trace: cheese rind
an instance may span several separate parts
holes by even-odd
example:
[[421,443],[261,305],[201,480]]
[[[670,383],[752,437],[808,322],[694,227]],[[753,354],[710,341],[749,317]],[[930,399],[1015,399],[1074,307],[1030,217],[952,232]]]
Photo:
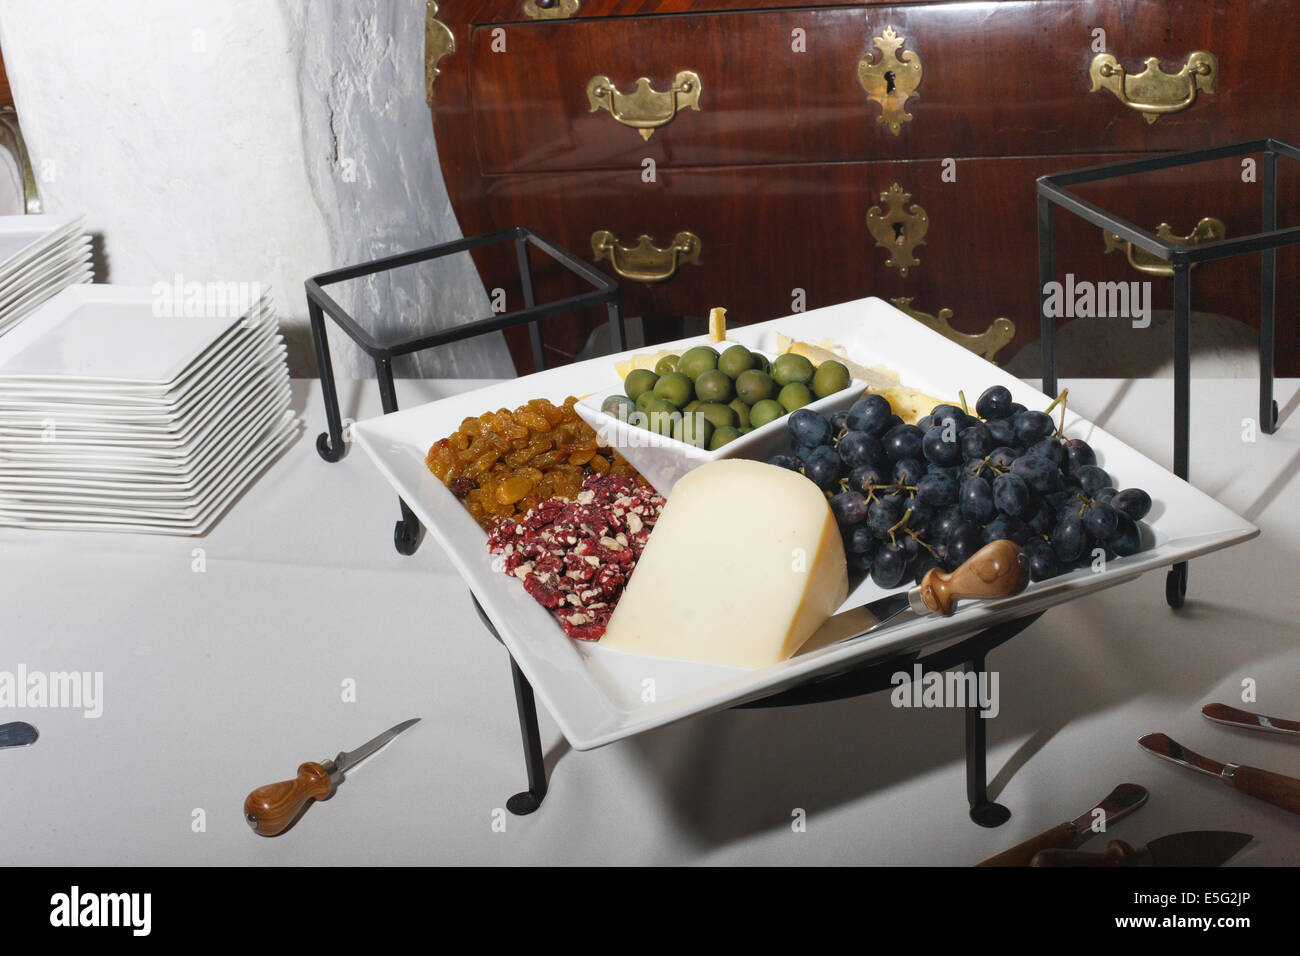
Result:
[[745,460],[722,460],[700,466],[677,482],[608,625],[599,646],[636,654],[751,668],[766,666],[788,659],[837,610],[847,595],[847,570],[840,535],[824,495],[806,477],[776,466]]

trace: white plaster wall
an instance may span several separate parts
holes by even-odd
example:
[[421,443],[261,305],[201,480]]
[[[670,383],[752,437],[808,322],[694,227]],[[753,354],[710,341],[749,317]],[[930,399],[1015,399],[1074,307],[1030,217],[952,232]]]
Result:
[[[309,3],[296,0],[4,0],[0,5],[0,43],[47,212],[87,212],[90,230],[102,235],[98,281],[145,285],[181,274],[188,280],[246,281],[271,285],[293,353],[295,372],[310,365],[303,282],[308,276],[357,260],[459,235],[440,179],[422,89],[423,5],[414,0]],[[463,263],[339,295],[348,307],[367,309],[373,323],[408,328],[431,311],[443,324],[486,313],[484,292],[467,259]],[[511,374],[503,341],[468,347],[455,359],[414,369],[429,374]],[[354,350],[336,341],[333,358],[338,375],[371,373]]]

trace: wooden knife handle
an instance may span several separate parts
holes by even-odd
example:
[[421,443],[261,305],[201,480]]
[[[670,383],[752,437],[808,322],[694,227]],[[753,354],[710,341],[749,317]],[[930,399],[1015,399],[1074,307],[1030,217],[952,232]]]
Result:
[[1123,841],[1116,840],[1110,842],[1103,853],[1093,853],[1070,849],[1049,849],[1039,852],[1033,859],[1030,865],[1036,867],[1094,867],[1135,866],[1140,865],[1141,852]]
[[1232,786],[1237,790],[1292,812],[1300,813],[1300,780],[1258,768],[1247,766],[1236,766],[1231,779]]
[[963,599],[996,599],[1008,597],[1023,591],[1029,582],[1028,561],[1019,547],[1011,540],[999,539],[987,544],[949,574],[935,567],[924,576],[920,585],[922,600],[930,610],[943,616],[952,614],[956,601]]
[[1042,850],[1072,848],[1076,832],[1073,826],[1067,823],[1063,823],[1057,826],[977,864],[976,867],[1022,867],[1029,866],[1035,855]]
[[262,836],[274,836],[284,831],[296,818],[310,800],[325,800],[331,795],[333,787],[329,772],[320,763],[308,762],[299,766],[297,778],[260,787],[249,794],[244,805],[245,819],[253,830]]

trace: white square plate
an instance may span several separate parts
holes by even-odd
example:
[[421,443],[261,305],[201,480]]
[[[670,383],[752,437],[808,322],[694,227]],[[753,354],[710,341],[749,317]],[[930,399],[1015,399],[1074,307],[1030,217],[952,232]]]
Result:
[[[358,423],[353,429],[358,443],[450,556],[537,693],[575,750],[590,749],[696,714],[764,697],[804,681],[877,659],[972,634],[986,627],[1130,580],[1137,575],[1247,540],[1259,532],[1253,525],[1076,414],[1067,414],[1065,434],[1086,439],[1121,487],[1143,487],[1156,503],[1147,520],[1155,545],[1140,554],[1110,561],[1102,573],[1083,570],[1033,585],[1016,599],[965,606],[949,618],[916,618],[855,640],[807,651],[771,668],[744,670],[630,655],[567,638],[550,613],[534,601],[517,580],[493,569],[484,533],[458,501],[425,466],[426,451],[436,441],[454,432],[465,417],[543,397],[556,401],[608,387],[613,356],[565,366]],[[1049,398],[880,300],[869,298],[729,331],[729,339],[766,352],[774,351],[777,331],[804,342],[832,338],[860,365],[884,364],[898,372],[904,384],[942,398],[955,397],[959,388],[972,397],[999,383],[1029,408],[1045,408]],[[868,580],[856,587],[841,610],[857,607],[886,594]],[[643,702],[641,690],[645,679],[655,680],[656,700]],[[706,341],[703,336],[661,346],[674,350]],[[454,639],[477,640],[477,636],[456,634]]]

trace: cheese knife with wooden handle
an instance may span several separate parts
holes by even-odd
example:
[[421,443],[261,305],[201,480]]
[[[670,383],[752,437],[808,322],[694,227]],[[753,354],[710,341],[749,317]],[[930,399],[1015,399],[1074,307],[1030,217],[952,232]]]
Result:
[[1300,813],[1300,779],[1249,766],[1218,762],[1188,750],[1164,734],[1150,732],[1139,739],[1139,745],[1152,754],[1180,765],[1216,777],[1236,790],[1292,812]]
[[412,718],[393,727],[350,752],[341,752],[332,760],[302,763],[294,779],[264,786],[255,790],[246,798],[244,809],[246,823],[261,836],[275,836],[287,829],[300,814],[311,800],[321,801],[329,798],[344,778],[344,774],[380,749],[398,735],[422,718]]
[[1126,783],[1118,786],[1101,802],[1074,820],[1062,823],[1016,846],[1002,852],[976,865],[980,867],[1028,867],[1037,852],[1049,849],[1076,849],[1094,835],[1093,826],[1098,809],[1105,813],[1101,819],[1105,827],[1139,809],[1148,799],[1148,790],[1136,784]]
[[1221,703],[1206,704],[1202,709],[1202,715],[1213,722],[1235,727],[1283,735],[1300,736],[1300,722],[1256,714]]
[[1050,849],[1037,853],[1030,864],[1035,867],[1122,867],[1143,866],[1166,867],[1216,867],[1222,865],[1254,838],[1249,834],[1226,831],[1190,831],[1160,837],[1142,846],[1134,847],[1120,840],[1111,841],[1102,854],[1068,849]]

